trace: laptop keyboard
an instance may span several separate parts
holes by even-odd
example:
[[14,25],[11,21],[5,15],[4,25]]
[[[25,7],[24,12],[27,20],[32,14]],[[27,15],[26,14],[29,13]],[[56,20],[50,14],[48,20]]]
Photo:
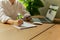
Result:
[[48,21],[43,18],[39,18],[40,21],[42,22],[46,22]]
[[46,23],[48,22],[47,19],[43,18],[32,18],[32,21],[35,22]]
[[41,22],[39,18],[32,18],[32,21],[35,22]]

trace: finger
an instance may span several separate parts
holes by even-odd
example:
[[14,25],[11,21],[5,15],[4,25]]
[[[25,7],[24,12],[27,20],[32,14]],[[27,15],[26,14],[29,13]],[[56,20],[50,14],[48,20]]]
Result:
[[23,20],[18,20],[18,24],[21,24],[19,23],[23,24]]

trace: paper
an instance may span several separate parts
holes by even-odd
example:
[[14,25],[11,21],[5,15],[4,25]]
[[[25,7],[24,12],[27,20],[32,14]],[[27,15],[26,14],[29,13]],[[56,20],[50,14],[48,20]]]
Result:
[[20,26],[27,27],[31,27],[36,26],[36,25],[29,23],[25,22]]
[[36,27],[36,25],[26,22],[22,22],[24,23],[20,26],[21,27],[14,25],[14,27],[19,29],[26,28]]

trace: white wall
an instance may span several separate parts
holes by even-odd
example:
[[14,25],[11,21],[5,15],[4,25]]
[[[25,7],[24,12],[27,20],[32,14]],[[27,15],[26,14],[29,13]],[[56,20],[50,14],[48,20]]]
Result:
[[[43,4],[44,2],[44,7],[39,9],[41,15],[45,16],[49,7],[50,4],[54,4],[59,6],[60,7],[60,0],[42,0]],[[60,8],[59,8],[57,12],[57,13],[56,17],[59,18],[60,18]]]

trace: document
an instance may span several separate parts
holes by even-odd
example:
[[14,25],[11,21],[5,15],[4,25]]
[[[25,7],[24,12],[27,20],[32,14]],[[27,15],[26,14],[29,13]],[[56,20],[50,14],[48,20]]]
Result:
[[20,29],[29,28],[36,27],[36,25],[26,22],[22,22],[24,23],[20,26],[13,25],[15,26],[13,27]]

